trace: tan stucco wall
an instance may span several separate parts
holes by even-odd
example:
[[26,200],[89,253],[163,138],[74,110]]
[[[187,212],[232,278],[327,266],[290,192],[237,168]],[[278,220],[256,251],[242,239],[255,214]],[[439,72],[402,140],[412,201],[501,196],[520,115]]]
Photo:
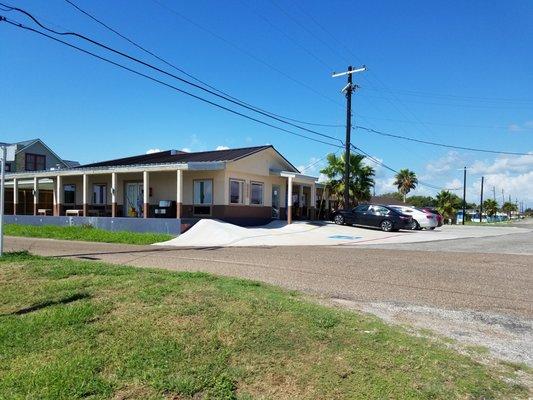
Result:
[[[193,182],[197,179],[211,179],[213,183],[213,206],[229,205],[229,185],[230,179],[238,179],[245,182],[244,191],[244,205],[250,205],[250,182],[263,182],[263,207],[272,207],[272,185],[279,185],[280,191],[280,207],[284,208],[286,204],[286,189],[287,179],[280,176],[270,175],[270,170],[286,170],[291,167],[272,149],[266,149],[253,155],[234,162],[226,162],[226,169],[210,171],[183,171],[183,205],[193,205]],[[149,172],[149,186],[152,190],[152,195],[149,200],[150,205],[155,205],[161,200],[176,200],[177,171]],[[111,173],[103,174],[88,174],[88,204],[92,203],[93,184],[107,184],[107,202],[111,205]],[[125,182],[132,181],[143,182],[143,173],[117,173],[117,189],[116,198],[119,205],[124,205],[124,190]],[[79,176],[62,176],[62,185],[71,184],[76,184],[76,205],[83,205],[83,181],[81,173]],[[297,189],[292,193],[297,194]],[[249,207],[257,207],[253,205]]]

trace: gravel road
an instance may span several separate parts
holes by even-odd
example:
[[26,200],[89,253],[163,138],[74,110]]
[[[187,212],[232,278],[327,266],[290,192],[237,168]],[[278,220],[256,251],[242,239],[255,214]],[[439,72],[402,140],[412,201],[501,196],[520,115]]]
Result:
[[59,257],[68,257],[144,267],[152,267],[183,271],[203,271],[223,275],[253,279],[316,295],[324,300],[372,313],[392,322],[430,328],[441,334],[457,338],[465,343],[487,346],[497,357],[533,364],[532,334],[533,330],[533,257],[529,255],[472,253],[386,249],[323,247],[185,248],[163,248],[152,246],[138,246],[6,237],[7,250],[28,250],[36,254]]

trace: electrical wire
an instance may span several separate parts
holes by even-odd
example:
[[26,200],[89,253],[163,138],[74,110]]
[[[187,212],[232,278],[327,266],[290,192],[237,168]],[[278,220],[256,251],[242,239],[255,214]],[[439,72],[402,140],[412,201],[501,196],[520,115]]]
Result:
[[476,152],[488,153],[493,154],[511,155],[522,156],[533,156],[533,153],[512,152],[506,151],[491,150],[460,146],[446,144],[428,141],[413,138],[384,132],[362,126],[357,125],[352,128],[355,129],[360,129],[369,132],[384,136],[405,140],[430,145],[442,147]]
[[102,21],[70,0],[64,0],[70,5],[80,12],[107,29],[147,54],[148,54],[170,67],[194,80],[203,85],[242,104],[246,105],[255,109],[286,120],[307,125],[325,127],[343,127],[344,125],[327,124],[310,122],[300,120],[274,113],[246,102],[235,97],[224,91],[219,89],[199,78],[170,62],[126,36]]
[[0,22],[3,21],[13,26],[35,33],[76,50],[108,63],[142,77],[172,89],[186,95],[218,108],[247,119],[289,134],[338,148],[342,146],[333,143],[314,138],[288,130],[234,110],[179,88],[173,85],[128,67],[87,50],[74,45],[52,36],[46,33],[24,25],[18,22],[9,19],[3,16],[0,16]]
[[[362,149],[351,144],[351,148],[356,151],[360,155],[362,155],[368,158],[377,165],[381,166],[386,169],[390,171],[396,173],[400,172],[379,160],[375,158],[368,153]],[[424,186],[437,190],[441,190],[454,191],[460,190],[463,188],[443,188],[418,180],[418,184]]]
[[62,36],[73,36],[87,41],[95,45],[119,55],[144,66],[173,78],[178,80],[184,83],[239,106],[267,117],[277,121],[307,132],[342,143],[341,139],[313,130],[309,129],[288,121],[282,119],[241,103],[221,94],[173,74],[162,69],[123,52],[115,49],[100,42],[92,39],[82,34],[74,32],[60,32],[47,27],[38,21],[33,15],[26,11],[16,7],[12,7],[1,2],[0,5],[5,7],[9,7],[16,11],[20,12],[27,16],[43,29],[54,34]]
[[186,21],[190,24],[216,38],[229,46],[246,55],[250,58],[272,70],[321,97],[336,105],[345,108],[342,104],[334,99],[318,91],[311,86],[295,78],[266,61],[256,56],[252,53],[229,40],[217,33],[196,22],[190,18],[167,6],[159,0],[152,0],[153,2],[182,19]]

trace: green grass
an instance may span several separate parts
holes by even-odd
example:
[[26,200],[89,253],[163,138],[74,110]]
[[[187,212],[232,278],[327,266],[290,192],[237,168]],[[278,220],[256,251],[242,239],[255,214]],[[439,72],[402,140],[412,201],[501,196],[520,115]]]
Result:
[[501,372],[489,368],[451,350],[438,341],[411,336],[400,328],[386,325],[376,318],[316,304],[295,293],[251,281],[218,277],[202,273],[177,273],[71,260],[38,258],[22,254],[9,254],[0,261],[0,399],[361,399],[496,399],[527,398],[527,389],[503,380]]
[[169,240],[174,237],[172,235],[156,233],[142,233],[122,231],[108,231],[87,226],[55,226],[49,225],[37,226],[13,224],[5,224],[4,229],[5,235],[15,236],[72,240],[99,242],[116,243],[146,245]]

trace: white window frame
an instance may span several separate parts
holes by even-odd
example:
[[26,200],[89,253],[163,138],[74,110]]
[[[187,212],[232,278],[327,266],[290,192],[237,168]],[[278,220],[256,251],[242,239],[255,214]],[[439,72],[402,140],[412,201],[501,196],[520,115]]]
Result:
[[[250,183],[250,205],[253,206],[263,206],[264,204],[264,200],[265,186],[264,182],[252,181]],[[255,185],[260,185],[261,187],[261,202],[257,204],[253,203],[253,195],[252,197],[253,191],[253,186]]]
[[[244,197],[245,193],[245,181],[240,179],[230,178],[229,181],[229,204],[232,205],[243,205],[245,201]],[[240,193],[239,197],[240,197],[238,202],[232,202],[232,195],[231,191],[232,187],[231,187],[233,182],[235,182],[239,184],[239,189]]]
[[[204,178],[206,179],[199,178],[201,179],[193,179],[193,197],[192,201],[193,205],[193,215],[196,216],[202,217],[203,216],[210,216],[212,215],[212,211],[214,200],[214,183],[213,179],[209,178]],[[195,192],[196,182],[203,182],[209,181],[211,184],[211,202],[209,203],[196,203],[195,198],[196,200]],[[199,214],[195,212],[196,207],[209,207],[209,213],[207,214],[201,213]]]
[[[94,183],[92,186],[92,205],[107,205],[108,196],[107,195],[107,184],[105,183]],[[100,201],[96,198],[96,194],[95,189],[98,188],[103,194],[103,199],[104,200]]]

